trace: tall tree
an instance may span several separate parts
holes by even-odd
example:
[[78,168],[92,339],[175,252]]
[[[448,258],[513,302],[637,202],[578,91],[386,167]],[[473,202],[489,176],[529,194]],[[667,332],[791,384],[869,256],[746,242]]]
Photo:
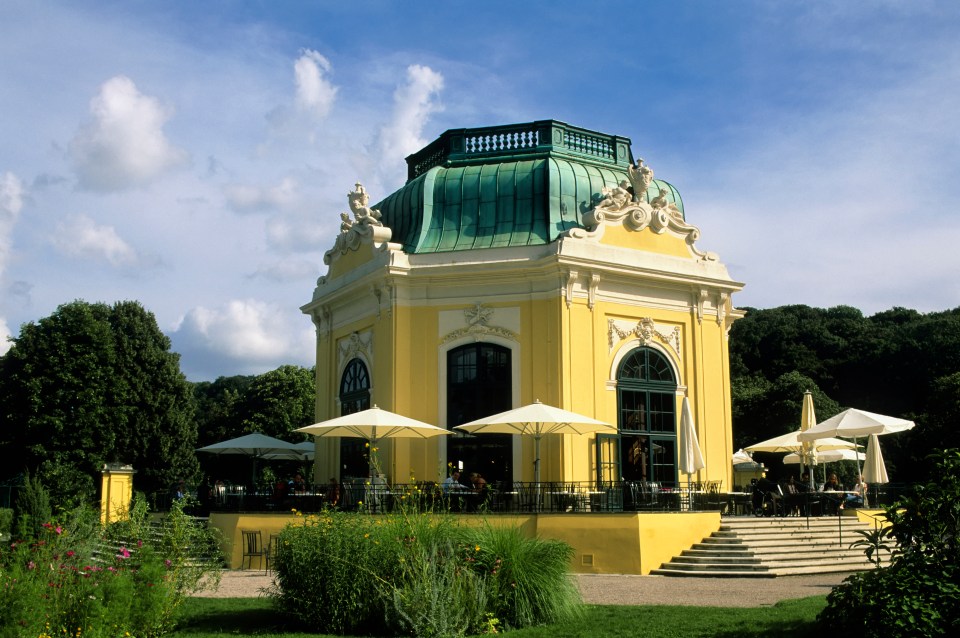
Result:
[[298,442],[308,438],[292,430],[313,423],[315,414],[315,382],[313,370],[293,365],[285,365],[274,370],[257,376],[244,393],[238,407],[238,412],[245,432],[259,432],[293,442]]
[[60,306],[51,316],[23,326],[11,349],[0,361],[0,408],[4,417],[0,430],[0,465],[11,475],[27,468],[44,482],[59,505],[66,506],[95,497],[97,478],[104,463],[121,462],[134,465],[136,488],[149,493],[166,489],[178,478],[190,478],[196,473],[194,404],[191,389],[179,368],[179,356],[170,351],[170,340],[159,330],[154,316],[132,300],[110,305],[77,301]]

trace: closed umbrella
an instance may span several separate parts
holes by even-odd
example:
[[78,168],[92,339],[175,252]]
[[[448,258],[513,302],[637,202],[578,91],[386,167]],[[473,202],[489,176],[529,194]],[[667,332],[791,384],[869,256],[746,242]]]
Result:
[[[800,432],[807,431],[816,425],[816,419],[812,394],[810,391],[805,391],[802,406]],[[817,463],[816,455],[817,451],[812,442],[804,441],[802,444],[802,460],[805,466],[811,467]],[[812,491],[815,487],[813,472],[809,471],[809,489]]]
[[680,464],[681,471],[688,475],[692,474],[705,467],[703,456],[699,445],[688,397],[682,399],[680,433],[681,437]]
[[866,460],[863,467],[863,481],[868,484],[882,484],[890,482],[888,476],[882,454],[877,434],[871,434],[868,441],[866,456]]
[[374,459],[373,450],[379,440],[390,438],[411,438],[426,439],[450,434],[450,432],[442,428],[382,409],[375,405],[371,408],[303,427],[296,430],[318,437],[347,437],[367,439],[371,450],[369,457],[369,473],[372,478],[374,469]]
[[455,427],[473,434],[490,433],[505,434],[516,434],[533,436],[535,445],[535,460],[534,467],[535,483],[540,484],[540,443],[542,436],[549,434],[575,434],[579,435],[597,432],[617,432],[616,426],[582,415],[544,404],[538,400],[531,404],[479,419]]

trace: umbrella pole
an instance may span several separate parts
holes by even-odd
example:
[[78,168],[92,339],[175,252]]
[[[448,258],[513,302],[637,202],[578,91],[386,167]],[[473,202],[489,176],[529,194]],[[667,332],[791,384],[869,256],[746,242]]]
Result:
[[535,447],[535,490],[537,511],[540,510],[541,497],[540,490],[540,436],[539,434],[534,437]]

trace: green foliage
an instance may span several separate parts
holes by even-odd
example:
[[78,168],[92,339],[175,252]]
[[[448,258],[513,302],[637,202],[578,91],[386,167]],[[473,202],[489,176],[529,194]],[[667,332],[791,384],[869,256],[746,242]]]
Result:
[[196,474],[194,406],[190,388],[179,369],[179,358],[170,351],[170,342],[157,326],[154,316],[135,302],[120,302],[111,306],[77,301],[60,306],[51,316],[23,326],[11,349],[0,360],[0,397],[4,426],[0,431],[0,466],[14,473],[26,468],[41,478],[53,494],[56,506],[67,509],[95,498],[96,479],[103,464],[118,461],[132,464],[137,470],[135,480],[139,489],[149,492],[165,488],[177,478]]
[[37,477],[32,477],[27,473],[23,485],[18,494],[15,504],[16,532],[19,539],[28,540],[38,539],[43,533],[43,525],[53,519],[49,494]]
[[411,512],[383,517],[332,511],[305,518],[303,525],[289,526],[281,533],[276,562],[278,588],[274,594],[279,607],[315,630],[340,634],[386,633],[422,636],[463,636],[501,625],[514,628],[574,619],[581,611],[579,594],[567,574],[573,549],[561,542],[524,538],[519,530],[489,526],[461,527],[456,517]]
[[[898,481],[909,482],[922,479],[929,467],[924,459],[932,450],[960,446],[960,429],[954,428],[960,409],[960,309],[926,314],[898,307],[866,318],[859,310],[845,306],[823,309],[797,305],[763,310],[749,309],[745,317],[734,323],[730,333],[730,349],[734,438],[737,448],[782,433],[798,425],[800,409],[788,414],[783,392],[792,387],[790,400],[799,406],[804,388],[814,392],[818,420],[826,419],[842,407],[853,407],[915,420],[918,428],[884,440],[884,454],[888,470],[895,472]],[[805,380],[802,387],[788,380],[792,374]]]
[[889,567],[855,575],[836,588],[828,597],[828,605],[818,618],[824,628],[854,635],[874,637],[954,635],[960,630],[960,450],[951,448],[931,458],[938,478],[916,488],[915,492],[887,509],[885,514],[890,524],[888,535],[897,541]]
[[[22,636],[87,636],[109,638],[133,635],[139,638],[150,638],[165,635],[172,629],[178,608],[187,595],[201,587],[208,572],[220,573],[216,565],[199,570],[194,566],[197,562],[183,543],[196,541],[198,535],[167,531],[154,532],[147,522],[145,507],[134,510],[131,520],[103,529],[94,510],[82,506],[69,514],[62,523],[45,521],[37,538],[12,543],[0,550],[0,638],[18,638]],[[172,518],[183,517],[182,513],[173,513]],[[164,529],[178,528],[176,523]]]
[[4,537],[11,532],[13,527],[14,511],[12,508],[0,508],[0,538]]
[[891,543],[891,529],[888,527],[879,527],[879,528],[868,530],[857,530],[856,533],[862,536],[861,540],[856,541],[849,546],[852,548],[862,547],[868,559],[879,569],[881,566],[883,558],[883,553],[892,554]]

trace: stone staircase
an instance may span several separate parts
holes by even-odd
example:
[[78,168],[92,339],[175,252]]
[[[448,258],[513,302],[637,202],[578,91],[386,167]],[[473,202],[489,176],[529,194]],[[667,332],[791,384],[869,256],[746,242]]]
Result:
[[[719,530],[650,573],[656,575],[696,577],[742,577],[765,578],[789,575],[860,571],[873,568],[861,547],[850,548],[851,544],[863,538],[856,530],[870,530],[872,526],[851,516],[829,516],[808,519],[791,517],[757,518],[723,518]],[[883,552],[883,560],[889,559],[889,554]]]

